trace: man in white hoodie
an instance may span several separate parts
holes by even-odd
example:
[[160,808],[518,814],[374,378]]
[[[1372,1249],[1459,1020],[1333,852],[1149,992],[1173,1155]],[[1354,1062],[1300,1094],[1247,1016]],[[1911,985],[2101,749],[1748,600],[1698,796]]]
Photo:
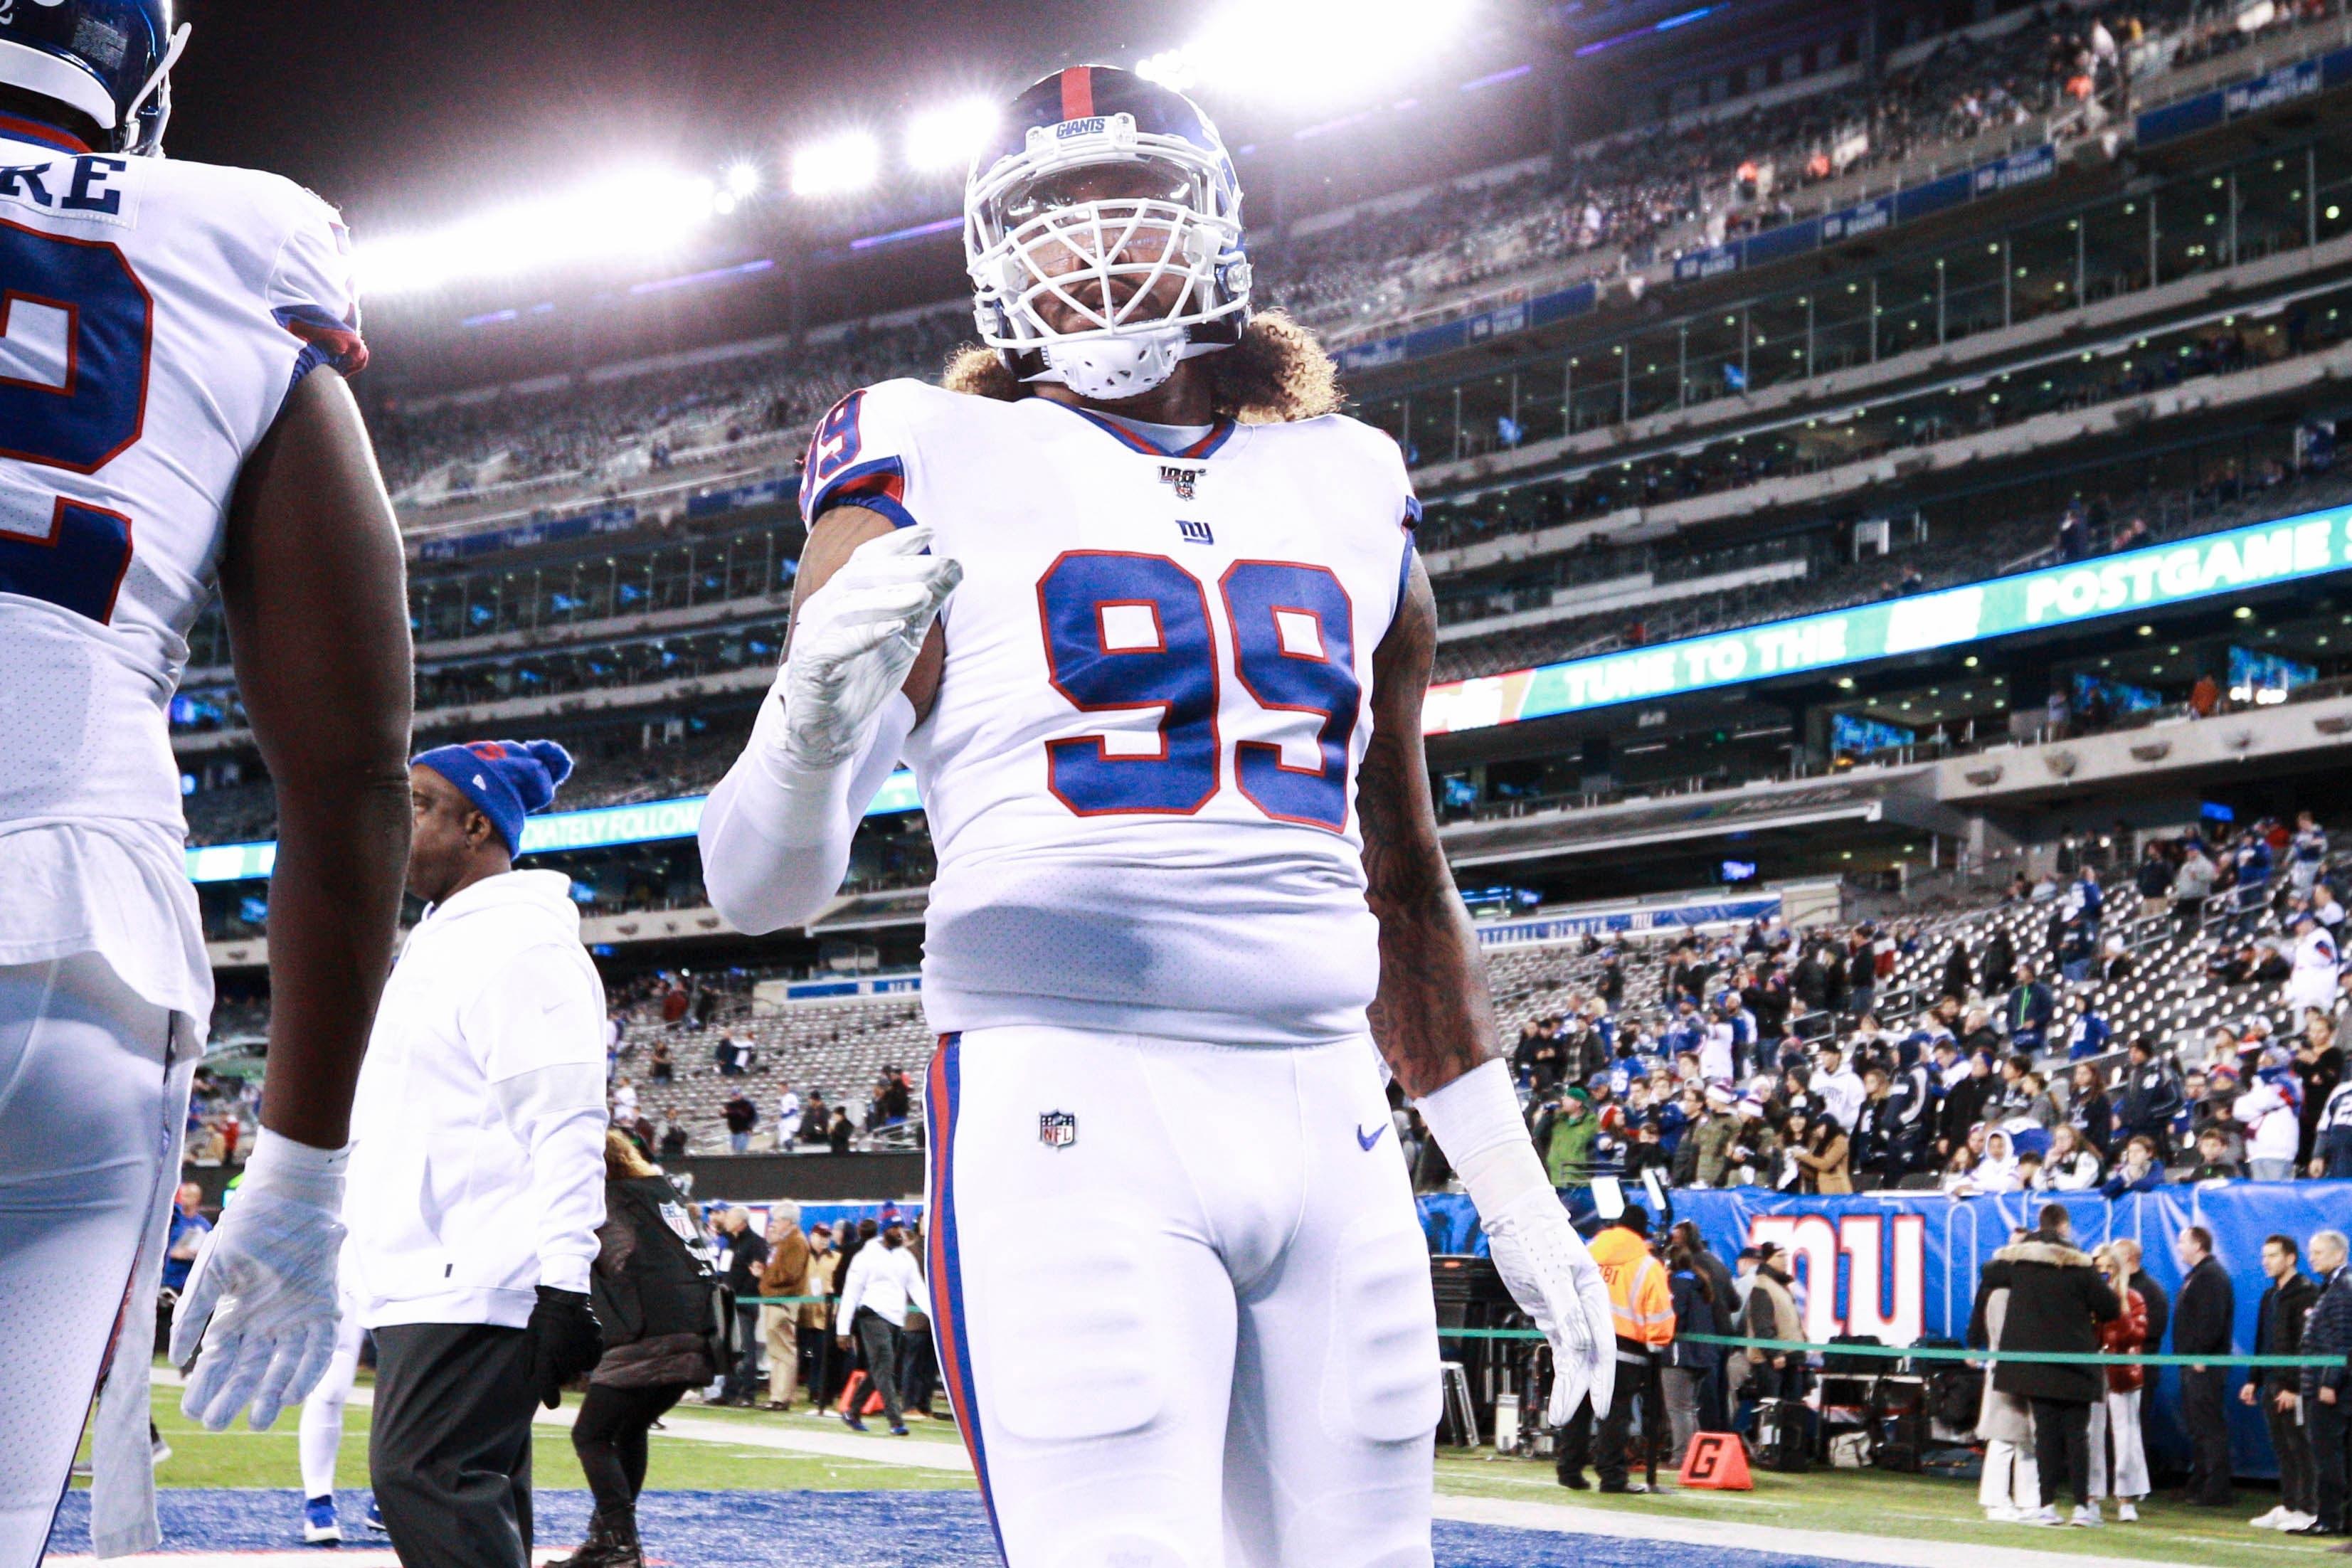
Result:
[[526,814],[547,807],[572,761],[553,742],[487,742],[427,751],[411,767],[413,832],[408,889],[428,904],[388,983],[356,1095],[347,1222],[353,1289],[380,1355],[369,1458],[377,1501],[404,1568],[527,1568],[531,1542],[530,1425],[534,1404],[557,1405],[562,1385],[596,1364],[602,1342],[586,1294],[604,1209],[604,996],[583,943],[567,878],[551,871],[512,869]]

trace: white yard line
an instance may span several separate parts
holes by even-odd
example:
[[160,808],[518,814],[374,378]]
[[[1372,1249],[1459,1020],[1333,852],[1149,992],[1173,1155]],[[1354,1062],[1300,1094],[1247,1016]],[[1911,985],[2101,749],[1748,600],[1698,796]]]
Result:
[[1456,1521],[1780,1553],[1834,1563],[1884,1564],[1893,1568],[1980,1568],[1989,1554],[1996,1554],[2004,1568],[2150,1568],[2151,1560],[2114,1558],[2035,1551],[2016,1547],[1877,1537],[1852,1532],[1743,1522],[1662,1518],[1561,1504],[1438,1495],[1436,1517]]

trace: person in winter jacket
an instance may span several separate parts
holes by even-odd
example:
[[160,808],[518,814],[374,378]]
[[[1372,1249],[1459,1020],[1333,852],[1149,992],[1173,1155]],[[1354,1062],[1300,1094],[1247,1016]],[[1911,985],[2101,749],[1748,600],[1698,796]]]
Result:
[[2041,982],[2032,963],[2019,963],[2016,982],[2003,1004],[2003,1016],[2007,1023],[2011,1048],[2021,1053],[2040,1052],[2055,1009],[2055,1000],[2048,986]]
[[2103,1163],[2096,1151],[2087,1145],[2074,1125],[2062,1125],[2053,1133],[2050,1152],[2034,1184],[2038,1191],[2087,1191],[2099,1185],[2104,1173]]
[[2163,1185],[2165,1173],[2153,1142],[2145,1135],[2135,1135],[2126,1145],[2119,1160],[2099,1188],[2102,1194],[2112,1201],[2128,1194],[2152,1191]]
[[1675,1336],[1661,1380],[1676,1465],[1688,1452],[1702,1418],[1701,1394],[1707,1379],[1719,1369],[1723,1347],[1689,1342],[1689,1334],[1721,1335],[1731,1320],[1727,1303],[1719,1317],[1714,1279],[1677,1234],[1668,1246],[1665,1261],[1675,1320]]
[[[1741,1334],[1753,1340],[1799,1342],[1805,1340],[1801,1316],[1797,1309],[1786,1250],[1769,1243],[1763,1246],[1742,1318]],[[1748,1391],[1757,1399],[1801,1398],[1805,1368],[1801,1352],[1759,1349],[1745,1350]]]
[[[2283,1531],[2300,1528],[2317,1520],[2313,1447],[2305,1434],[2299,1393],[2299,1369],[2253,1367],[2239,1393],[2242,1404],[2259,1409],[2265,1421],[2280,1472],[2281,1503],[2252,1523]],[[2319,1298],[2319,1287],[2299,1268],[2299,1247],[2292,1237],[2276,1234],[2265,1239],[2261,1258],[2270,1283],[2258,1306],[2254,1354],[2292,1356],[2301,1353],[2306,1316]]]
[[1563,1430],[1557,1468],[1560,1484],[1582,1490],[1584,1453],[1590,1449],[1602,1493],[1623,1493],[1645,1489],[1629,1479],[1629,1438],[1637,1403],[1642,1406],[1643,1432],[1654,1434],[1663,1423],[1650,1403],[1645,1373],[1652,1361],[1669,1351],[1677,1327],[1667,1273],[1649,1247],[1649,1215],[1638,1205],[1631,1205],[1591,1240],[1592,1256],[1609,1287],[1618,1365],[1614,1394],[1606,1412],[1595,1412],[1588,1401]]
[[2071,1074],[2071,1093],[2065,1118],[2080,1136],[2080,1141],[2103,1160],[2110,1157],[2116,1139],[2116,1117],[2101,1072],[2089,1062],[2078,1062]]
[[[2118,1520],[2127,1522],[2137,1520],[2137,1504],[2151,1490],[2141,1425],[2141,1404],[2147,1373],[2141,1365],[2111,1365],[2104,1368],[2105,1385],[2102,1398],[2092,1406],[2089,1437],[2094,1499],[2113,1499]],[[2100,1349],[2107,1354],[2123,1355],[2139,1354],[2147,1349],[2147,1309],[2146,1300],[2130,1287],[2131,1267],[2113,1247],[2104,1247],[2093,1256],[2095,1262],[2122,1304],[2121,1313],[2100,1327]]]
[[[1990,1522],[2014,1522],[2040,1510],[2040,1500],[2031,1403],[2021,1395],[2002,1393],[1989,1375],[1982,1382],[1975,1436],[1985,1444],[1979,1499]],[[1980,1278],[1967,1341],[1974,1348],[1997,1350],[2002,1347],[2011,1288],[2006,1282],[1996,1285]],[[2012,1245],[2031,1234],[2021,1230],[2012,1235]]]
[[369,1453],[376,1501],[398,1556],[412,1568],[526,1568],[530,1557],[531,1410],[597,1364],[601,1348],[589,1290],[604,1212],[606,1135],[606,1001],[563,873],[513,868],[527,815],[549,807],[572,763],[556,742],[485,741],[430,749],[412,762],[409,890],[427,904],[387,983],[355,1095],[345,1217],[352,1291],[379,1352]]
[[[772,1299],[808,1296],[811,1248],[807,1237],[801,1231],[799,1205],[784,1200],[771,1206],[767,1256],[758,1279],[759,1294]],[[768,1352],[767,1409],[788,1410],[797,1386],[800,1355],[799,1326],[802,1305],[761,1305],[759,1324]]]
[[1591,1094],[1581,1087],[1573,1087],[1546,1102],[1537,1113],[1532,1131],[1533,1140],[1543,1154],[1548,1175],[1555,1188],[1583,1188],[1589,1186],[1599,1122],[1591,1111]]
[[2352,1266],[2345,1232],[2331,1229],[2314,1234],[2308,1244],[2309,1258],[2319,1284],[2319,1298],[2305,1318],[2301,1346],[2304,1355],[2339,1357],[2334,1364],[2301,1367],[2298,1392],[2314,1460],[2316,1520],[2296,1534],[2345,1534],[2352,1525],[2352,1512],[2347,1511],[2347,1469],[2352,1468]]
[[549,1568],[643,1568],[635,1503],[647,1474],[649,1428],[689,1390],[708,1384],[717,1374],[709,1337],[719,1326],[714,1266],[705,1246],[687,1238],[697,1235],[688,1201],[617,1131],[607,1136],[605,1219],[596,1233],[600,1249],[592,1271],[591,1291],[606,1347],[591,1377],[570,1437],[595,1501],[587,1541],[576,1552]]
[[2160,1159],[2171,1148],[2170,1127],[2184,1100],[2180,1079],[2152,1038],[2143,1036],[2133,1040],[2128,1049],[2116,1119],[2118,1137],[2146,1136],[2153,1142]]
[[2326,1101],[2313,1131],[2312,1175],[2332,1179],[2352,1179],[2352,1080],[2338,1084]]
[[[2001,1343],[2006,1350],[2097,1353],[2100,1325],[2120,1315],[2124,1306],[2087,1255],[2073,1247],[2071,1221],[2063,1205],[2053,1203],[2043,1206],[2036,1233],[1995,1253],[1981,1277],[1986,1289],[2010,1289]],[[2083,1363],[2000,1361],[1991,1379],[1998,1391],[2025,1398],[2032,1406],[2039,1489],[2037,1510],[2029,1522],[2059,1523],[2054,1500],[2062,1476],[2076,1500],[2076,1521],[2089,1524],[2100,1517],[2090,1489],[2089,1423],[2091,1407],[2104,1397],[2105,1381],[2096,1366]],[[1970,1340],[1982,1341],[1984,1330],[1972,1322]]]

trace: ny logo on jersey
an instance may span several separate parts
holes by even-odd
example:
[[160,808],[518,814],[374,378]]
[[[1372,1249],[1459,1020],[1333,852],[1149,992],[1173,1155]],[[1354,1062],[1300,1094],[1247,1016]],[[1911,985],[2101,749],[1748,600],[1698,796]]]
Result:
[[1039,1120],[1040,1142],[1050,1148],[1066,1148],[1075,1143],[1076,1133],[1076,1119],[1073,1113],[1059,1110],[1041,1113]]
[[1178,499],[1189,501],[1195,499],[1199,469],[1174,465],[1161,465],[1160,468],[1160,482],[1170,485]]
[[1180,535],[1185,542],[1202,544],[1214,544],[1212,526],[1204,521],[1188,520],[1177,520]]

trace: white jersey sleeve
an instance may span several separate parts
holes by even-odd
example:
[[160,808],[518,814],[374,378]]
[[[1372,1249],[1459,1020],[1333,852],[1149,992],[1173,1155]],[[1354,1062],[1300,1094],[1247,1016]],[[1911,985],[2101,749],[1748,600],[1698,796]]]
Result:
[[362,331],[350,237],[338,211],[305,191],[296,205],[295,220],[279,251],[266,296],[273,318],[298,344],[289,381],[289,390],[312,370],[323,365],[349,377],[363,372],[369,357]]
[[814,432],[804,465],[801,498],[803,520],[810,527],[831,508],[851,504],[878,512],[903,529],[922,520],[908,500],[924,476],[919,437],[932,400],[953,395],[917,382],[903,379],[885,382],[849,394],[833,407]]

